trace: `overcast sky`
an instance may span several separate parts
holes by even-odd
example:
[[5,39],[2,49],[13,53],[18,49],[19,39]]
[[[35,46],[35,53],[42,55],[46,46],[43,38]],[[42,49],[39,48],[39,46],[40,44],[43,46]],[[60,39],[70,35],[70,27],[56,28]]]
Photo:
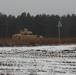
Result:
[[28,12],[32,15],[41,14],[45,13],[46,14],[50,14],[50,15],[54,14],[57,15],[55,14],[62,16],[62,15],[71,14],[75,13],[76,15],[76,0],[0,0],[0,12],[4,13],[2,14],[7,14],[7,15],[11,14],[16,16],[21,14],[23,12],[29,13]]

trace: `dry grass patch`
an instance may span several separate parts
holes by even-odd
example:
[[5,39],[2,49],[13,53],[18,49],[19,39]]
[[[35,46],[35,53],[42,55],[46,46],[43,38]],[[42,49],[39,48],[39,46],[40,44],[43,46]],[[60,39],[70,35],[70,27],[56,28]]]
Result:
[[[59,44],[58,38],[40,38],[28,39],[30,38],[24,39],[17,39],[9,38],[5,39],[4,38],[0,39],[0,46],[4,46],[2,45],[6,46],[4,45],[8,46],[21,45],[54,45],[52,44],[56,45],[54,44]],[[76,44],[76,38],[62,38],[61,40],[61,44]]]

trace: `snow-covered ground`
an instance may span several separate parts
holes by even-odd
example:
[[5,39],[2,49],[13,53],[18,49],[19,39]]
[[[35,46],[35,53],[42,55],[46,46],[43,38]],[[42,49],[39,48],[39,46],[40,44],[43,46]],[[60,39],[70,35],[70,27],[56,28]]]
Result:
[[0,47],[0,75],[76,75],[76,45],[70,44],[72,45],[60,45],[44,46],[33,46],[29,47],[25,46],[26,47],[22,46],[24,47]]

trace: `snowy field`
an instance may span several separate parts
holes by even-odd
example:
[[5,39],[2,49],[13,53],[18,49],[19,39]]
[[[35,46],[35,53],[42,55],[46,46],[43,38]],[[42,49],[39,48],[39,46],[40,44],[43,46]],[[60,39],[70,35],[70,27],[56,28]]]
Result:
[[38,46],[26,47],[28,46],[22,47],[0,47],[0,75],[76,75],[76,45],[55,45],[57,46],[51,45],[53,46]]

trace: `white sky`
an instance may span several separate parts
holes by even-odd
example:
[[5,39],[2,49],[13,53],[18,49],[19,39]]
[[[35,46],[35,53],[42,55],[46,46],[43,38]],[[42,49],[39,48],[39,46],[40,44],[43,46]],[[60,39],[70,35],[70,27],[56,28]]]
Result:
[[74,14],[75,13],[76,15],[76,0],[0,0],[0,12],[4,13],[2,14],[7,14],[7,15],[11,14],[16,16],[21,14],[23,12],[29,13],[28,12],[32,15],[41,14],[45,13],[46,14],[51,14],[49,15],[55,14],[56,16],[56,14],[61,16],[65,14],[65,15],[68,14]]

